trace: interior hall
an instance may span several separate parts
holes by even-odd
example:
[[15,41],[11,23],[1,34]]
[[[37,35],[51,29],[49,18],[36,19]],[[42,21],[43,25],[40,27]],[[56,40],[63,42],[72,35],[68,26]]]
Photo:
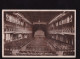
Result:
[[3,37],[4,43],[4,55],[14,56],[18,55],[23,56],[23,55],[30,56],[59,56],[57,55],[66,56],[71,56],[75,55],[75,16],[74,11],[58,11],[54,10],[56,11],[5,11],[4,14],[4,39]]

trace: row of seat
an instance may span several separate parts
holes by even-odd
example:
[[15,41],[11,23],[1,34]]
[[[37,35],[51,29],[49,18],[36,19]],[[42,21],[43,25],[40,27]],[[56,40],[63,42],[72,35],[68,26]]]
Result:
[[10,42],[6,43],[4,46],[5,49],[19,49],[32,40],[28,38],[26,39],[22,39]]
[[54,47],[56,51],[60,51],[67,52],[74,52],[74,47],[72,45],[68,44],[55,40],[49,39],[48,41],[51,46],[52,44],[52,47]]

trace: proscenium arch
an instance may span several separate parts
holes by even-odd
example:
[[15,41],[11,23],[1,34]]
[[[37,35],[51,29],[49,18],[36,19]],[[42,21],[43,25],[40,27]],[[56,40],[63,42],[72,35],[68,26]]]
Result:
[[47,25],[41,24],[37,24],[33,25],[33,30],[32,28],[33,34],[33,38],[34,36],[34,35],[37,30],[41,30],[44,31],[46,37],[47,35]]

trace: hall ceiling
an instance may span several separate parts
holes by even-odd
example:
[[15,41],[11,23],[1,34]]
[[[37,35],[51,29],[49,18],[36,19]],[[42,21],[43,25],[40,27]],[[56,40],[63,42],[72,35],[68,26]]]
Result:
[[[46,22],[47,23],[51,21],[52,19],[64,11],[18,11],[18,13],[20,13],[22,15],[28,20],[32,23],[34,22],[38,22],[40,20],[42,22]],[[7,12],[5,13],[13,14],[14,12],[15,11],[11,12]]]
[[40,20],[42,22],[47,22],[48,23],[49,22],[55,17],[61,13],[63,12],[59,11],[56,11],[58,12],[18,12],[20,13],[27,19],[31,22],[33,23],[34,22],[38,22]]

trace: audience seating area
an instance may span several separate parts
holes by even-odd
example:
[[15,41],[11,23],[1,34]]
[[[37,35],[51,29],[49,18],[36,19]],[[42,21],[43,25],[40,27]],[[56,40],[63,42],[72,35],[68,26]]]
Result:
[[57,52],[62,51],[63,53],[63,55],[70,55],[68,54],[73,55],[74,53],[74,47],[73,46],[60,41],[52,39],[49,39],[48,41],[51,46],[55,48],[56,52],[59,51]]
[[11,51],[14,49],[19,49],[31,41],[33,39],[28,38],[26,39],[22,39],[9,42],[6,42],[4,45],[5,49],[4,47],[5,53],[4,54],[8,53],[11,54]]

